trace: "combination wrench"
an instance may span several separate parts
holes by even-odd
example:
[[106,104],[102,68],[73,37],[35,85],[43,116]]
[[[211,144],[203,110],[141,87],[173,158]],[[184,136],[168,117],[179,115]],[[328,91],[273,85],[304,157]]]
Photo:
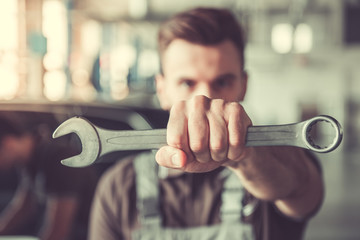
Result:
[[[110,152],[130,150],[146,150],[157,149],[163,146],[167,145],[166,136],[166,129],[138,130],[110,130],[101,128],[95,125],[86,119],[81,117],[74,117],[62,123],[53,133],[53,138],[57,138],[72,133],[77,134],[80,139],[82,148],[82,152],[79,154],[66,159],[62,160],[62,164],[72,167],[83,167],[88,166],[94,163],[102,156]],[[343,133],[342,128],[338,121],[330,116],[322,115],[297,123],[279,125],[250,126],[247,130],[246,141],[245,145],[250,147],[259,146],[294,146],[308,149],[315,152],[324,153],[332,151],[338,147],[342,140]],[[333,140],[324,146],[319,146],[312,135],[312,130],[314,126],[321,122],[326,122],[331,125],[333,132]]]

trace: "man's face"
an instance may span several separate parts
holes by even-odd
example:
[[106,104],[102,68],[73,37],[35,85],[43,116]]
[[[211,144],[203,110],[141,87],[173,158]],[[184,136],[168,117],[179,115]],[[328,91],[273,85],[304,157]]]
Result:
[[194,44],[180,39],[176,39],[171,43],[163,55],[163,75],[159,75],[156,80],[157,86],[157,92],[162,108],[168,111],[175,102],[182,100],[187,100],[196,95],[203,95],[213,99],[223,99],[226,101],[242,101],[246,92],[247,76],[243,71],[242,63],[239,56],[238,51],[232,42],[228,40],[216,45],[206,46]]

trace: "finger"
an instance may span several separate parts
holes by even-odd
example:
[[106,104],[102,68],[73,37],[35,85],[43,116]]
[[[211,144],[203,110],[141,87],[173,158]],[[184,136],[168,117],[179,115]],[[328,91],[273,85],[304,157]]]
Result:
[[169,146],[164,146],[157,151],[155,158],[158,164],[165,167],[172,168],[183,168],[186,164],[187,156],[186,158],[186,153],[179,149]]
[[209,145],[211,157],[214,161],[218,161],[218,162],[226,160],[227,156],[228,146],[228,132],[227,125],[223,116],[223,112],[225,104],[224,100],[218,99],[212,101],[209,113],[208,114],[208,119],[210,131]]
[[189,102],[188,109],[188,127],[189,145],[192,152],[196,160],[201,163],[205,163],[211,160],[209,149],[209,130],[208,121],[206,113],[208,109],[210,99],[204,96],[196,96]]
[[243,108],[240,104],[234,102],[228,104],[227,109],[228,125],[229,143],[229,147],[227,157],[230,160],[236,160],[241,158],[241,154],[244,152],[247,127],[251,125],[251,121],[246,114]]
[[185,104],[184,100],[173,105],[171,109],[168,123],[167,128],[167,144],[170,146],[190,152],[189,148],[188,137],[187,121],[186,110],[186,102]]

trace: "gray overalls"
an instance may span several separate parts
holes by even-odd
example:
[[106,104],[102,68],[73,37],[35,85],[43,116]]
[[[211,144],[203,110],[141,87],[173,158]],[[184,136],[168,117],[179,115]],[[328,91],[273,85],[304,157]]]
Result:
[[225,178],[222,196],[221,217],[222,223],[217,225],[187,228],[163,228],[161,225],[161,214],[159,210],[159,189],[158,184],[159,176],[158,172],[159,168],[156,162],[149,159],[154,159],[154,153],[150,152],[146,152],[141,154],[135,158],[134,163],[136,174],[136,183],[137,205],[141,229],[135,230],[132,234],[133,240],[211,240],[230,240],[234,239],[241,240],[250,240],[254,239],[254,233],[251,225],[241,222],[241,214],[250,215],[255,207],[242,206],[242,201],[244,194],[244,190],[239,180],[236,175],[226,168],[223,172]]

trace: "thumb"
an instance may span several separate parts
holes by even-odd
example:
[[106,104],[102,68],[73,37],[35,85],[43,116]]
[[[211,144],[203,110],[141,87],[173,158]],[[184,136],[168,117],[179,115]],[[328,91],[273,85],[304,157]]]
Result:
[[186,153],[179,149],[169,146],[164,146],[158,150],[155,157],[158,164],[165,167],[172,168],[181,168],[185,166],[187,157],[186,158]]

